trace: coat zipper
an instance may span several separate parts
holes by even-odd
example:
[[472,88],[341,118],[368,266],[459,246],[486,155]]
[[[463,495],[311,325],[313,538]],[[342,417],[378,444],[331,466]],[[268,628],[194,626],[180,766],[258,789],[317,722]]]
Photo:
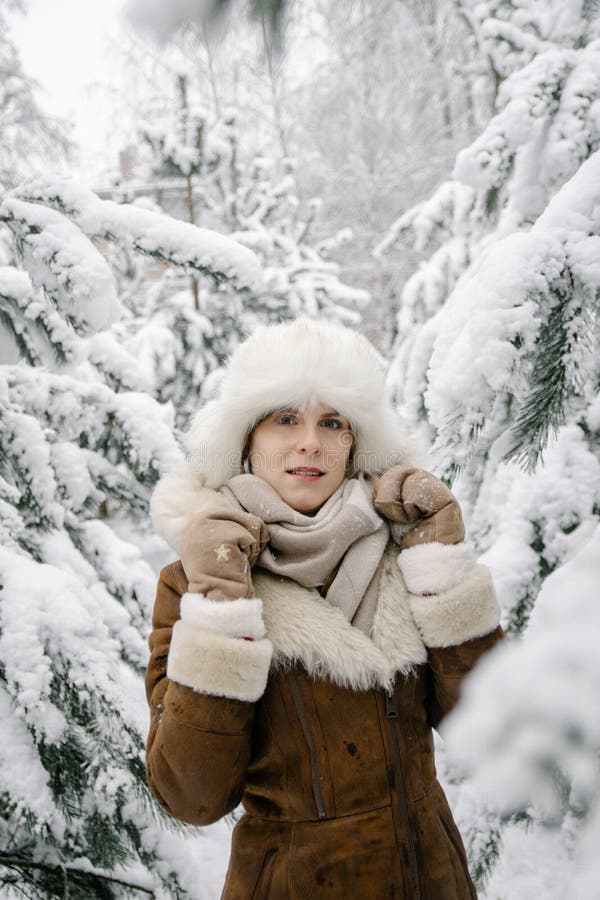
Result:
[[400,750],[394,719],[398,719],[398,712],[394,691],[385,691],[385,700],[386,717],[390,728],[394,757],[394,765],[396,776],[396,790],[399,800],[399,805],[404,825],[410,862],[413,886],[413,900],[421,900],[421,891],[418,864],[410,820],[403,775]]
[[294,675],[291,672],[289,675],[290,683],[294,700],[305,738],[309,751],[311,773],[313,793],[314,799],[318,814],[319,819],[324,819],[326,815],[325,812],[321,790],[320,781],[317,768],[315,746],[302,696]]

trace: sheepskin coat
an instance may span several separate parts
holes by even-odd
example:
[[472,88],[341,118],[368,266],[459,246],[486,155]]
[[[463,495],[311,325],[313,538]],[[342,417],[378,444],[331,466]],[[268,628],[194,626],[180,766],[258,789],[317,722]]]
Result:
[[[458,583],[429,597],[409,592],[397,561],[399,548],[391,542],[380,563],[377,606],[370,638],[357,629],[316,591],[256,568],[252,571],[256,597],[215,604],[188,592],[188,581],[180,561],[163,568],[157,590],[146,682],[151,721],[147,745],[147,778],[153,792],[170,815],[192,824],[207,825],[243,803],[244,813],[234,829],[231,857],[222,897],[226,900],[328,898],[339,900],[466,900],[475,896],[462,841],[435,773],[432,730],[457,701],[463,678],[502,635],[493,585],[487,568],[473,563]],[[246,624],[252,640],[242,638]]]

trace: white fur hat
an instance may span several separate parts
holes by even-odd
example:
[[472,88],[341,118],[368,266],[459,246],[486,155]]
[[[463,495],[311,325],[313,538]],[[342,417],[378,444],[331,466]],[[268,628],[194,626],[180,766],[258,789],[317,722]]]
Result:
[[242,471],[242,452],[248,432],[264,415],[276,410],[324,403],[350,420],[355,437],[353,460],[355,472],[376,473],[398,462],[412,462],[412,445],[397,415],[384,396],[385,362],[367,339],[348,328],[327,320],[315,320],[302,317],[293,321],[259,328],[234,351],[220,384],[218,396],[208,401],[195,415],[183,439],[187,465],[200,476],[206,488],[217,488]]

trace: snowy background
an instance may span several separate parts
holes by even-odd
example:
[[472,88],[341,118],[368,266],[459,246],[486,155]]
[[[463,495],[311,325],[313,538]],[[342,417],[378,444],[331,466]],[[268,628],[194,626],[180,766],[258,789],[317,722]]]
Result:
[[145,788],[142,751],[148,719],[142,683],[157,572],[174,554],[150,529],[147,502],[156,479],[180,458],[178,439],[191,414],[214,389],[226,356],[255,325],[305,314],[336,319],[364,332],[390,361],[389,392],[418,438],[430,449],[431,468],[459,494],[472,545],[494,574],[509,640],[482,662],[438,742],[439,770],[462,832],[481,900],[600,900],[600,321],[600,4],[591,0],[187,0],[165,4],[157,0],[0,0],[0,712],[0,897],[218,898],[227,862],[231,821],[198,830],[177,825],[162,815]]

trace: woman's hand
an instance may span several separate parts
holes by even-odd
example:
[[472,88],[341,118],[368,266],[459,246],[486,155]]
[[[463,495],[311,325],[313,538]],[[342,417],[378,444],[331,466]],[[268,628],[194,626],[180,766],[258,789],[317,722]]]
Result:
[[442,481],[432,474],[420,469],[398,465],[390,468],[383,474],[374,490],[374,506],[379,513],[391,521],[406,526],[415,526],[402,537],[401,548],[406,549],[413,546],[432,542],[447,544],[457,544],[464,540],[465,532],[460,507],[455,497]]
[[181,537],[180,552],[181,563],[189,582],[188,593],[200,593],[209,600],[230,600],[255,597],[251,575],[251,568],[266,545],[269,537],[266,525],[257,517],[246,512],[233,509],[216,508],[189,517]]

